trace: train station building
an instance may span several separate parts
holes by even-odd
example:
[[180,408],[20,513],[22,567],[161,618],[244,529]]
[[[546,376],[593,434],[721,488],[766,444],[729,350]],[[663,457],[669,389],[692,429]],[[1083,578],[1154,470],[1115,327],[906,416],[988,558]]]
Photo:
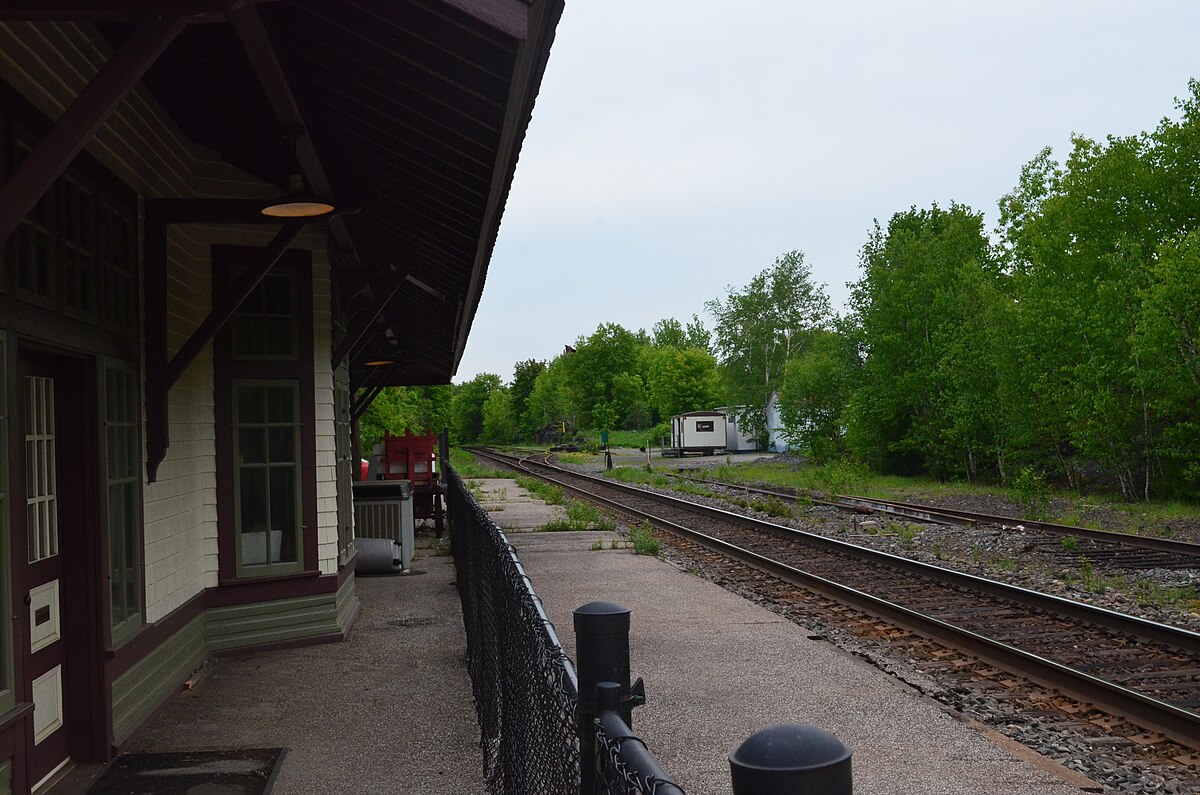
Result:
[[449,382],[462,356],[559,16],[562,0],[161,0],[1,0],[0,5],[0,612],[13,618],[0,625],[0,792],[47,791],[71,762],[106,762],[214,654],[340,640],[357,616],[350,481],[356,464],[352,424],[380,387]]

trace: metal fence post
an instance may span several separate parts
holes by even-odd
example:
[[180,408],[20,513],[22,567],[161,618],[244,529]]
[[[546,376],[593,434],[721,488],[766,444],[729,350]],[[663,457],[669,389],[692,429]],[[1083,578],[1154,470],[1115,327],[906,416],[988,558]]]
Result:
[[773,726],[754,733],[729,755],[733,795],[852,795],[851,749],[830,733],[810,725],[793,723]]
[[[620,695],[623,700],[630,690],[629,635],[631,610],[612,603],[596,601],[586,604],[572,611],[576,640],[576,654],[579,683],[579,700],[577,714],[580,744],[581,793],[592,793],[595,785],[595,746],[594,719],[598,713],[595,699],[596,685],[601,682],[616,682],[620,687]],[[631,704],[627,704],[619,710],[626,723],[630,722]]]

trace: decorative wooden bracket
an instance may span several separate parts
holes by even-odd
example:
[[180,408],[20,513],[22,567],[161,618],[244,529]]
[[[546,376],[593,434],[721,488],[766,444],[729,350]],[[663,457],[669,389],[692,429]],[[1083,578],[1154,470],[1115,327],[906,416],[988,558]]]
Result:
[[165,457],[169,444],[168,398],[170,390],[194,360],[233,316],[310,221],[324,219],[299,219],[287,221],[263,251],[262,258],[256,266],[243,273],[220,304],[216,305],[174,356],[167,359],[167,230],[172,223],[279,223],[260,214],[261,201],[148,199],[145,203],[146,235],[145,241],[146,339],[146,413],[147,475],[149,482],[156,482],[158,467]]
[[0,244],[7,240],[25,217],[29,214],[86,143],[167,47],[188,23],[183,17],[151,18],[141,22],[60,117],[33,152],[28,155],[0,190]]
[[349,328],[332,356],[331,365],[334,370],[349,356],[356,351],[372,326],[389,303],[393,300],[410,276],[406,274],[402,277],[398,278],[378,294],[376,300],[353,326]]

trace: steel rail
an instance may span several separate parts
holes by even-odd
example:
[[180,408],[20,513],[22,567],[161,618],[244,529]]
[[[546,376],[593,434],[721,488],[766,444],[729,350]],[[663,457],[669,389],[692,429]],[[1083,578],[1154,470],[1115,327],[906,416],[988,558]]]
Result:
[[[618,511],[638,515],[655,526],[688,538],[773,576],[795,583],[932,639],[969,652],[1001,668],[1109,710],[1194,749],[1200,749],[1200,715],[1059,663],[769,558],[647,512],[630,507],[544,473],[534,472],[526,460],[518,459],[516,464],[494,453],[479,452],[482,456],[550,481],[563,488]],[[1080,620],[1111,630],[1143,637],[1195,653],[1200,650],[1200,634],[1050,595],[906,559],[645,490],[563,469],[544,463],[539,466],[665,504],[682,507],[784,535],[794,535],[840,552],[869,552],[858,557],[886,565],[905,564],[901,568],[947,583]]]
[[[997,524],[1008,527],[1022,526],[1026,529],[1039,530],[1060,535],[1071,535],[1099,543],[1143,549],[1190,557],[1200,557],[1200,544],[1176,540],[1101,530],[1061,524],[967,511],[943,507],[851,495],[836,495],[837,501],[808,498],[811,502],[858,512],[879,512],[937,523],[958,526],[972,526],[978,524]],[[677,474],[671,476],[698,483],[705,483],[793,500],[799,495],[751,486]]]
[[[948,516],[958,516],[981,523],[1006,525],[1010,527],[1020,525],[1027,529],[1040,530],[1062,535],[1071,535],[1100,543],[1113,544],[1200,558],[1200,544],[1190,542],[1068,525],[937,507],[932,509]],[[839,499],[868,506],[874,504],[888,508],[911,509],[925,507],[905,502],[858,497],[849,495],[838,495]]]
[[[736,483],[732,483],[676,473],[666,473],[668,476],[692,482],[720,486],[741,491],[792,500],[802,499],[813,504],[824,505],[857,513],[874,513],[881,512],[877,507],[853,504],[845,501],[827,500],[805,495],[778,491]],[[975,522],[947,513],[943,513],[940,509],[928,506],[912,506],[906,510],[898,509],[887,512],[904,517],[927,522],[953,526],[971,526]]]

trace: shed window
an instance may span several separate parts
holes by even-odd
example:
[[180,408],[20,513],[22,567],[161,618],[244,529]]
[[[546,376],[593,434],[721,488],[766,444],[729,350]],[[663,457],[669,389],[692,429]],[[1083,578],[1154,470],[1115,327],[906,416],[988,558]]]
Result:
[[696,432],[710,432],[714,431],[714,421],[710,420],[705,421],[696,421]]

